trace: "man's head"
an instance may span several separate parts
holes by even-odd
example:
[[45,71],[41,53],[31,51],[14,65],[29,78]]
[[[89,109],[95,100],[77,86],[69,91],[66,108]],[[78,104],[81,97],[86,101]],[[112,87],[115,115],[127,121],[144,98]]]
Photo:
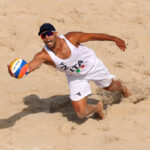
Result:
[[42,24],[39,30],[38,35],[42,37],[41,38],[43,41],[47,46],[48,47],[51,49],[55,47],[56,42],[57,38],[57,35],[56,30],[52,24],[48,23],[43,23],[45,24]]
[[42,24],[38,33],[39,37],[43,32],[47,31],[50,31],[55,32],[56,30],[52,24],[48,23],[43,23],[45,24]]

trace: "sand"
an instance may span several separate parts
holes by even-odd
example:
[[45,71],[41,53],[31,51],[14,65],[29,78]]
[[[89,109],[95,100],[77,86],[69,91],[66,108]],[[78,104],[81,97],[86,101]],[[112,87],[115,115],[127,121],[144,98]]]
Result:
[[[0,68],[0,150],[101,150],[149,150],[150,144],[150,51],[150,0],[108,0],[104,1],[96,0],[27,0],[0,0],[0,60],[1,58]],[[69,91],[66,78],[64,74],[48,66],[44,65],[38,70],[23,79],[18,80],[9,76],[7,69],[7,65],[15,58],[22,58],[29,62],[33,58],[34,54],[41,50],[43,46],[41,39],[37,35],[40,25],[45,22],[50,22],[55,26],[59,34],[64,34],[70,31],[79,31],[101,33],[106,33],[111,35],[115,35],[125,40],[127,44],[127,49],[123,53],[113,42],[103,41],[86,42],[85,45],[93,49],[97,55],[102,60],[109,70],[116,78],[120,80],[132,91],[133,95],[128,98],[124,98],[118,92],[112,93],[100,89],[94,84],[90,82],[93,94],[88,98],[88,103],[96,103],[101,100],[105,105],[106,119],[98,121],[91,115],[86,119],[79,120],[76,116],[71,103],[68,97]]]

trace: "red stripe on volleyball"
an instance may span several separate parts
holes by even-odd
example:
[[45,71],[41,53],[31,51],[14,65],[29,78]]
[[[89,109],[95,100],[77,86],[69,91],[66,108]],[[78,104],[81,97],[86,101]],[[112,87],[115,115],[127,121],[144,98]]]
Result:
[[23,66],[20,71],[18,78],[22,78],[26,73],[29,67],[27,63],[26,65]]

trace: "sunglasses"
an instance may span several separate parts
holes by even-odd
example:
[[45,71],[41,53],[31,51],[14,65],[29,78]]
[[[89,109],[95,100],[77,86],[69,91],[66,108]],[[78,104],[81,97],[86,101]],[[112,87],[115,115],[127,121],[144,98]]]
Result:
[[49,36],[52,36],[53,34],[53,32],[51,31],[47,31],[48,32],[44,32],[42,35],[41,33],[41,39],[43,39],[47,36],[45,35]]

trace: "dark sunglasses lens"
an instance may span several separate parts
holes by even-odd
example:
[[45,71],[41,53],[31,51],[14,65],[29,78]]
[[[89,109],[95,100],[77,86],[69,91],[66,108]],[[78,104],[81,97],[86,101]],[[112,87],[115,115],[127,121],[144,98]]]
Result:
[[53,34],[54,33],[49,31],[45,33],[49,36],[52,36]]
[[47,36],[45,35],[52,36],[53,34],[53,32],[49,31],[46,32],[42,34],[41,33],[41,38],[43,39]]

